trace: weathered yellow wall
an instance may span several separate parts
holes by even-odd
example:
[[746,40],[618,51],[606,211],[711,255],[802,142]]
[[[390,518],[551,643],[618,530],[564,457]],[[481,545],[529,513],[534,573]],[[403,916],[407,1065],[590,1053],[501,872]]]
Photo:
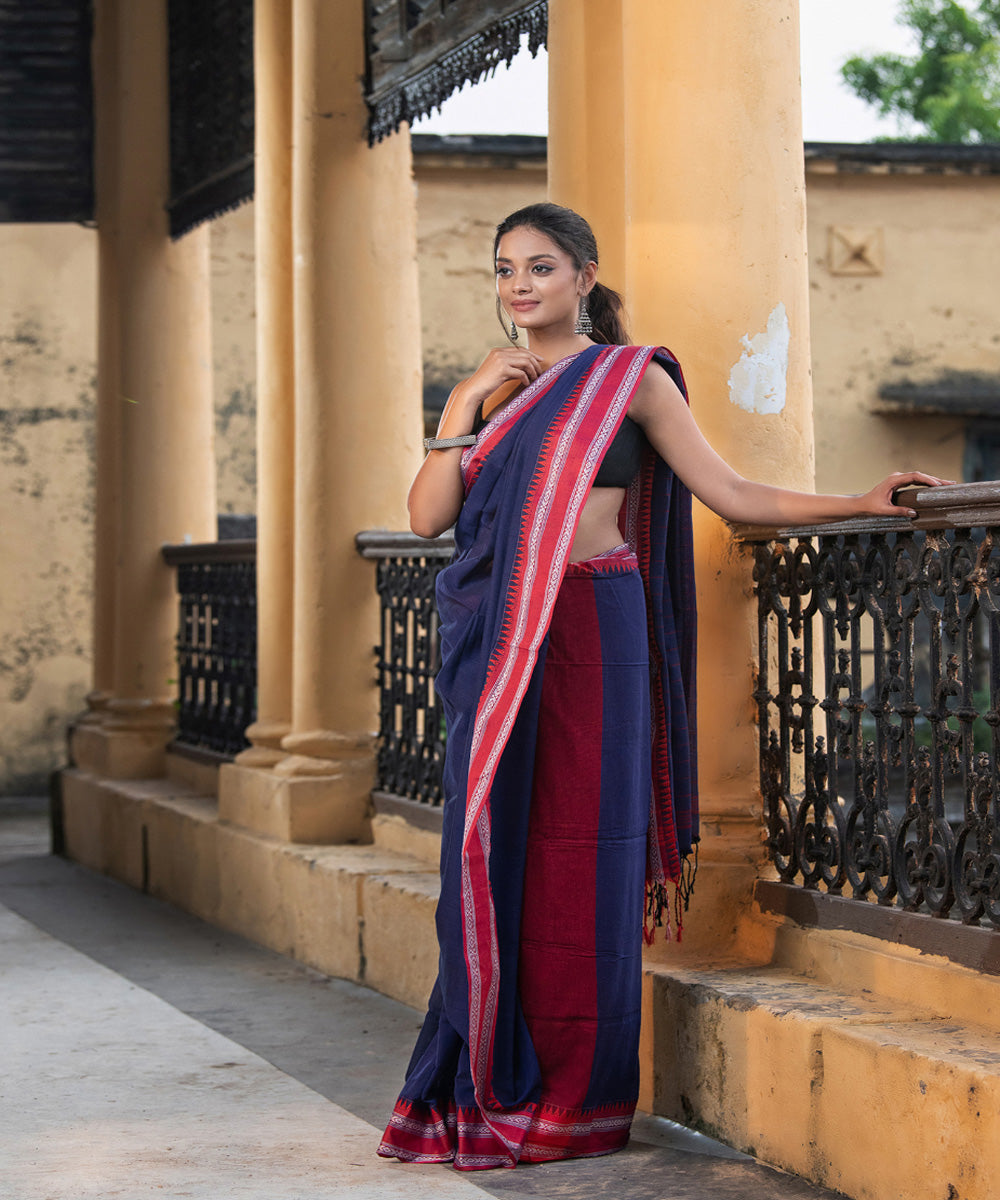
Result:
[[[916,465],[951,478],[961,478],[965,421],[943,417],[882,416],[871,413],[881,383],[929,380],[944,370],[1000,371],[1000,334],[996,330],[997,285],[992,265],[1000,260],[1000,227],[992,219],[1000,193],[1000,178],[990,176],[829,172],[815,167],[807,171],[807,192],[817,473],[819,490],[862,491],[889,469]],[[425,389],[444,393],[478,365],[486,349],[503,338],[495,316],[489,251],[496,222],[514,209],[546,198],[545,164],[521,160],[503,167],[473,157],[417,155],[418,237]],[[251,512],[254,508],[254,386],[253,205],[246,205],[212,224],[213,313],[220,512]],[[878,276],[836,275],[829,270],[830,227],[881,232],[885,266]]]
[[[418,191],[418,259],[422,320],[424,388],[444,397],[458,380],[475,370],[487,349],[502,339],[493,304],[494,288],[490,257],[494,227],[502,217],[520,207],[546,199],[545,161],[517,160],[501,167],[451,154],[416,157],[415,174]],[[255,512],[255,320],[253,238],[254,207],[252,202],[214,221],[211,228],[213,343],[215,365],[216,431],[219,511],[225,513]]]
[[[817,479],[818,490],[862,491],[891,469],[918,468],[961,480],[966,421],[945,417],[882,416],[871,413],[880,385],[908,380],[923,383],[950,369],[1000,374],[1000,330],[998,326],[1000,229],[995,217],[1000,196],[1000,176],[827,173],[812,169],[807,176]],[[881,275],[831,274],[829,250],[830,227],[880,234],[884,258]]]
[[[1000,193],[1000,176],[836,173],[813,166],[807,172],[817,485],[822,490],[862,491],[889,469],[915,466],[960,479],[966,422],[942,417],[884,417],[870,412],[881,383],[932,379],[945,368],[1000,373],[995,262],[1000,261],[1000,226],[992,219]],[[96,248],[93,232],[73,226],[0,226],[0,260],[6,265],[0,299],[0,452],[3,519],[0,535],[6,583],[0,594],[0,793],[38,782],[63,759],[64,727],[89,688],[92,429],[95,347]],[[508,162],[451,154],[417,155],[418,245],[426,391],[442,396],[503,337],[495,317],[489,251],[496,222],[515,208],[546,198],[545,166],[539,159]],[[255,511],[253,205],[248,203],[211,226],[213,330],[219,511]],[[829,227],[881,232],[885,264],[880,275],[834,275],[829,268]]]
[[[837,173],[808,169],[807,194],[817,489],[825,491],[864,491],[889,470],[914,466],[955,479],[961,479],[966,421],[947,417],[881,416],[872,412],[880,384],[933,379],[946,369],[1000,373],[1000,335],[995,324],[998,298],[995,265],[1000,259],[1000,226],[992,219],[1000,194],[1000,178],[992,176],[915,174]],[[448,389],[503,337],[494,315],[488,254],[496,221],[520,205],[545,199],[544,172],[540,169],[505,170],[438,166],[418,158],[418,226],[426,388]],[[882,275],[866,276],[832,274],[829,265],[830,227],[881,232],[884,260]]]
[[96,239],[93,231],[69,225],[0,225],[0,263],[4,263],[0,305],[0,572],[0,793],[34,788],[64,759],[66,719],[83,708],[90,681],[90,643],[96,319]]
[[212,334],[214,364],[215,436],[217,471],[217,500],[219,513],[254,513],[256,509],[255,428],[256,404],[254,233],[254,207],[249,202],[213,221],[210,229]]
[[[931,380],[946,370],[1000,373],[1000,335],[995,324],[998,298],[995,264],[1000,260],[1000,228],[993,218],[1000,195],[1000,178],[993,176],[830,172],[818,167],[806,169],[817,486],[822,491],[864,491],[889,470],[915,466],[953,479],[961,479],[966,420],[944,417],[883,416],[872,412],[880,384]],[[479,363],[485,349],[503,337],[494,315],[488,254],[495,222],[517,207],[545,198],[544,172],[541,167],[512,170],[436,165],[439,160],[417,158],[418,226],[426,389],[447,389]],[[830,271],[830,227],[864,232],[879,230],[885,263],[881,275],[838,275]]]
[[[49,773],[65,763],[66,723],[81,710],[91,684],[94,430],[96,353],[97,244],[94,231],[77,226],[0,224],[0,261],[3,265],[0,311],[0,558],[4,578],[0,594],[0,795],[43,787]],[[218,219],[212,226],[212,285],[219,512],[254,512],[254,379],[253,210],[250,204]]]
[[495,227],[503,217],[521,207],[546,199],[546,172],[544,162],[499,169],[449,164],[446,159],[417,157],[415,164],[418,192],[418,260],[421,300],[425,392],[440,389],[444,399],[455,383],[476,369],[488,348],[502,342],[503,333],[496,317],[494,277],[490,258]]

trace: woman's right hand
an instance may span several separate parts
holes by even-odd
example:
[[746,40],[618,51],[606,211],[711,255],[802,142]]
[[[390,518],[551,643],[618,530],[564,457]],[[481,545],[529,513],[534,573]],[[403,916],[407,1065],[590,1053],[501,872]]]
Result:
[[[474,373],[455,387],[446,403],[438,429],[438,438],[466,435],[471,431],[478,405],[500,391],[512,392],[520,386],[528,386],[542,373],[544,366],[539,356],[526,348],[512,346],[492,349]],[[430,451],[411,486],[408,496],[411,529],[422,537],[435,537],[452,525],[460,512],[464,497],[464,487],[460,471],[461,448]],[[501,395],[496,403],[502,403],[506,397]]]
[[460,386],[470,401],[476,404],[490,396],[509,381],[526,387],[542,373],[544,366],[541,357],[527,348],[511,346],[495,348],[489,352],[475,372]]

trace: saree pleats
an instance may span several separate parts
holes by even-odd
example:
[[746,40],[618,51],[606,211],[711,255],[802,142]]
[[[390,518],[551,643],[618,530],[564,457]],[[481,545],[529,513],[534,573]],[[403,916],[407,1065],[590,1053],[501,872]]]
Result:
[[581,571],[570,565],[557,600],[546,653],[529,831],[520,952],[520,998],[542,1073],[542,1099],[568,1107],[634,1101],[637,1088],[635,1047],[639,1031],[641,924],[649,798],[649,724],[647,647],[641,624],[645,608],[637,569],[613,574],[609,568]]
[[[411,1161],[450,1161],[463,1170],[609,1153],[626,1143],[638,1089],[641,930],[649,801],[649,688],[644,596],[634,554],[624,551],[567,567],[535,674],[499,768],[492,801],[493,861],[504,867],[491,873],[500,944],[502,986],[493,1046],[494,1092],[503,1103],[501,1139],[484,1119],[475,1098],[468,1057],[436,990],[404,1087],[378,1153]],[[530,750],[534,760],[531,790],[521,799],[503,790],[504,760]],[[460,909],[459,878],[446,872],[439,909],[448,939],[448,913]]]

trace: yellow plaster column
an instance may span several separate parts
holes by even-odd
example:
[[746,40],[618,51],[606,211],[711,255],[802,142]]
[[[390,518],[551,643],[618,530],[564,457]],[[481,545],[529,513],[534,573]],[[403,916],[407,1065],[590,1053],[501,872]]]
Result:
[[[609,282],[624,287],[635,342],[669,345],[684,366],[695,416],[711,443],[742,475],[811,490],[813,465],[804,184],[796,0],[674,0],[666,5],[634,0],[550,0],[550,194],[554,200],[594,214],[599,237],[610,238]],[[696,504],[696,544],[700,625],[699,702],[702,815],[701,871],[682,945],[694,952],[730,947],[763,855],[753,701],[755,613],[749,556],[736,547],[723,523]],[[603,97],[621,117],[617,132],[604,120]]]
[[118,8],[116,0],[102,0],[95,6],[93,51],[95,152],[94,157],[96,219],[98,230],[98,340],[95,471],[93,664],[92,689],[87,697],[89,712],[84,721],[101,721],[106,715],[114,684],[116,612],[117,515],[120,496],[120,443],[119,410],[120,381],[118,280],[117,275],[119,229],[117,217],[119,149],[117,136],[118,72]]
[[550,0],[548,21],[549,69],[549,131],[547,156],[550,199],[574,208],[586,217],[595,232],[601,256],[599,277],[620,292],[626,291],[625,264],[627,184],[627,151],[631,140],[626,133],[625,86],[623,75],[624,12],[630,0]]
[[275,769],[276,787],[269,804],[247,822],[294,840],[335,841],[365,839],[368,796],[374,780],[374,735],[377,711],[373,649],[378,635],[378,611],[372,568],[357,557],[354,534],[366,528],[398,528],[405,519],[405,492],[419,461],[421,416],[415,201],[408,132],[402,132],[369,149],[361,81],[365,70],[363,9],[351,0],[295,0],[293,7],[293,169],[292,173],[295,408],[294,622],[292,731],[281,743],[288,755]]
[[287,0],[257,0],[254,6],[255,106],[255,219],[257,343],[257,719],[247,732],[253,746],[236,758],[242,766],[269,767],[282,760],[281,739],[290,732],[292,704],[294,475],[294,351],[291,184],[292,166],[292,45],[291,10]]
[[174,574],[162,561],[160,550],[164,542],[215,540],[215,500],[207,229],[201,228],[172,243],[167,226],[168,162],[167,28],[165,0],[118,6],[116,119],[117,167],[115,255],[101,262],[114,275],[102,290],[113,325],[102,338],[101,350],[116,346],[120,364],[117,403],[119,484],[113,688],[108,720],[98,729],[76,731],[76,761],[99,774],[125,778],[157,774],[163,769],[163,749],[172,732],[177,612]]

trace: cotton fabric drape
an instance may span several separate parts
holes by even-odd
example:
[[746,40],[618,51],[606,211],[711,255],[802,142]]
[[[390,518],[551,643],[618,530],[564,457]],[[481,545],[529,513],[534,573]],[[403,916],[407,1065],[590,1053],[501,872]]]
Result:
[[456,555],[437,580],[443,662],[435,683],[448,720],[441,898],[438,909],[439,975],[407,1078],[378,1153],[416,1161],[448,1161],[472,1169],[608,1152],[626,1141],[638,1087],[637,1057],[644,879],[653,915],[663,917],[666,885],[682,882],[682,862],[698,833],[694,748],[694,616],[689,493],[650,449],[621,509],[622,548],[581,565],[567,563],[573,536],[597,469],[647,368],[667,370],[683,390],[683,379],[674,357],[653,347],[596,346],[554,365],[489,422],[462,461],[467,496],[456,527]]

